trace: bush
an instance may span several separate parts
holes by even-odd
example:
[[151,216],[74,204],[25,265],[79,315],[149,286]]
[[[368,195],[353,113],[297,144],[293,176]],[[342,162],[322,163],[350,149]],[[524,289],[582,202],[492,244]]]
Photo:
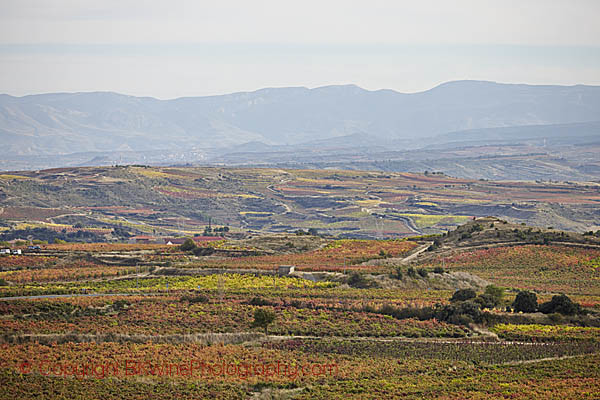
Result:
[[450,300],[452,302],[460,301],[464,301],[472,299],[476,297],[476,293],[475,290],[469,288],[467,289],[460,289],[455,292],[454,293]]
[[274,305],[274,303],[268,300],[261,297],[253,297],[248,303],[248,304],[256,306],[270,306]]
[[196,248],[196,244],[191,238],[187,238],[184,242],[180,247],[180,250],[183,251],[192,251]]
[[5,279],[1,278],[0,279],[0,286],[8,286],[8,282]]
[[418,275],[419,275],[424,278],[425,278],[429,275],[428,274],[427,270],[423,268],[419,268],[417,271]]
[[441,321],[445,321],[454,324],[466,325],[473,322],[481,322],[482,316],[480,308],[478,304],[472,301],[465,301],[454,304],[446,305],[435,311],[435,318]]
[[485,289],[484,294],[480,296],[484,302],[485,301],[488,306],[481,306],[484,308],[492,308],[498,306],[502,301],[504,293],[504,289],[500,287],[493,285],[488,285]]
[[207,296],[203,295],[198,295],[192,296],[194,295],[190,295],[186,296],[182,296],[180,301],[186,301],[191,304],[200,303],[208,303],[210,299]]
[[254,315],[254,320],[251,327],[259,327],[264,328],[265,336],[268,332],[268,325],[273,322],[275,318],[275,314],[268,310],[259,308],[255,310]]
[[561,322],[563,318],[561,314],[557,313],[553,313],[548,316],[549,320],[553,322],[553,323],[557,323],[557,324]]
[[403,272],[401,268],[402,267],[396,267],[394,273],[390,276],[395,279],[402,280],[403,278]]
[[443,268],[439,266],[436,266],[433,271],[435,273],[440,274],[445,272]]
[[121,299],[117,300],[113,303],[113,309],[117,310],[121,310],[126,308],[130,306],[130,304],[127,300]]
[[474,300],[483,309],[488,308],[486,309],[491,309],[497,306],[498,304],[497,300],[492,295],[485,293],[476,297]]
[[416,278],[417,274],[415,269],[413,267],[409,267],[407,270],[407,275],[412,278]]
[[573,315],[581,313],[581,306],[578,304],[573,302],[568,296],[562,294],[553,296],[549,302],[542,303],[539,307],[539,311],[545,314],[559,313],[565,315]]
[[515,312],[524,312],[529,313],[537,311],[537,296],[535,293],[527,291],[520,291],[517,295],[512,305]]
[[212,254],[216,251],[211,247],[195,247],[192,251],[193,254],[197,256],[207,256]]
[[373,282],[367,279],[366,279],[364,275],[356,272],[353,272],[348,280],[348,284],[352,287],[357,288],[368,288],[373,286]]

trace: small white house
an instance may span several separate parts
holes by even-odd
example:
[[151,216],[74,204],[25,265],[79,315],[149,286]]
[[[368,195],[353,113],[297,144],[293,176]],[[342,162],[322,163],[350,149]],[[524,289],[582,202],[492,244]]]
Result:
[[11,250],[9,249],[0,249],[0,254],[11,254]]
[[22,254],[22,250],[20,249],[14,249],[13,251],[12,249],[12,254],[15,255],[20,255]]

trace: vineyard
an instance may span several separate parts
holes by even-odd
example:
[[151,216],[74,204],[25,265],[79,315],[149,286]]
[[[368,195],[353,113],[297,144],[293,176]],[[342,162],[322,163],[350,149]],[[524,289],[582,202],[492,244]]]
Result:
[[600,269],[597,264],[600,257],[600,250],[592,249],[575,248],[563,246],[523,245],[525,246],[504,247],[462,252],[458,254],[436,259],[430,266],[443,266],[449,269],[473,272],[482,277],[503,286],[560,293],[565,293],[600,296]]
[[[45,245],[38,253],[0,257],[0,297],[18,296],[0,300],[0,398],[38,398],[41,392],[48,398],[117,399],[125,396],[139,399],[188,398],[244,399],[248,398],[339,399],[430,398],[453,399],[537,398],[594,399],[600,390],[600,347],[598,250],[554,245],[527,245],[462,251],[443,256],[425,251],[409,265],[401,261],[420,247],[425,250],[430,240],[380,240],[330,239],[308,236],[283,235],[238,241],[222,239],[188,251],[179,246],[98,243]],[[514,311],[516,299],[522,289],[534,290],[539,308],[564,292],[576,303],[578,315]],[[300,272],[280,275],[274,272],[281,265],[293,265]],[[455,278],[450,286],[435,286],[450,276]]]
[[358,264],[373,259],[402,256],[419,245],[414,242],[399,240],[337,240],[322,249],[294,254],[245,257],[211,260],[204,260],[196,265],[204,267],[216,267],[256,269],[272,270],[280,265],[295,265],[298,270],[309,271],[343,271],[344,269],[363,270],[368,269]]

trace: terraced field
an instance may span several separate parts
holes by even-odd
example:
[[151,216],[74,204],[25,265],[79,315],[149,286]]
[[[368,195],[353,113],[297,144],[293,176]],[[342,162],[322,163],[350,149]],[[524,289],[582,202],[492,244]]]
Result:
[[134,234],[201,234],[208,224],[231,226],[232,232],[249,230],[279,232],[313,228],[325,233],[350,237],[403,237],[416,234],[443,232],[463,223],[473,216],[494,215],[511,221],[581,231],[600,225],[594,208],[600,200],[600,186],[596,183],[552,183],[479,181],[452,178],[441,174],[384,173],[355,171],[205,168],[130,167],[66,168],[34,172],[17,172],[0,176],[0,220],[13,225],[27,223],[32,227],[55,229],[86,230],[101,237],[109,235],[113,228],[125,229]]

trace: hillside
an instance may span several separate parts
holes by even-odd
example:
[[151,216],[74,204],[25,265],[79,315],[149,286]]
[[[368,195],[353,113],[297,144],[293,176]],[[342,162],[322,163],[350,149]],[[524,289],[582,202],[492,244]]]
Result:
[[495,216],[513,223],[524,223],[543,228],[551,226],[560,229],[581,232],[600,229],[600,216],[596,210],[600,198],[600,187],[597,183],[501,182],[452,178],[438,173],[421,174],[368,172],[362,171],[230,168],[130,167],[94,167],[12,172],[0,176],[0,229],[45,228],[68,232],[81,230],[109,237],[115,228],[121,233],[161,235],[202,234],[207,226],[229,226],[233,232],[291,232],[313,228],[323,233],[344,237],[367,238],[399,237],[445,232],[476,217]]

